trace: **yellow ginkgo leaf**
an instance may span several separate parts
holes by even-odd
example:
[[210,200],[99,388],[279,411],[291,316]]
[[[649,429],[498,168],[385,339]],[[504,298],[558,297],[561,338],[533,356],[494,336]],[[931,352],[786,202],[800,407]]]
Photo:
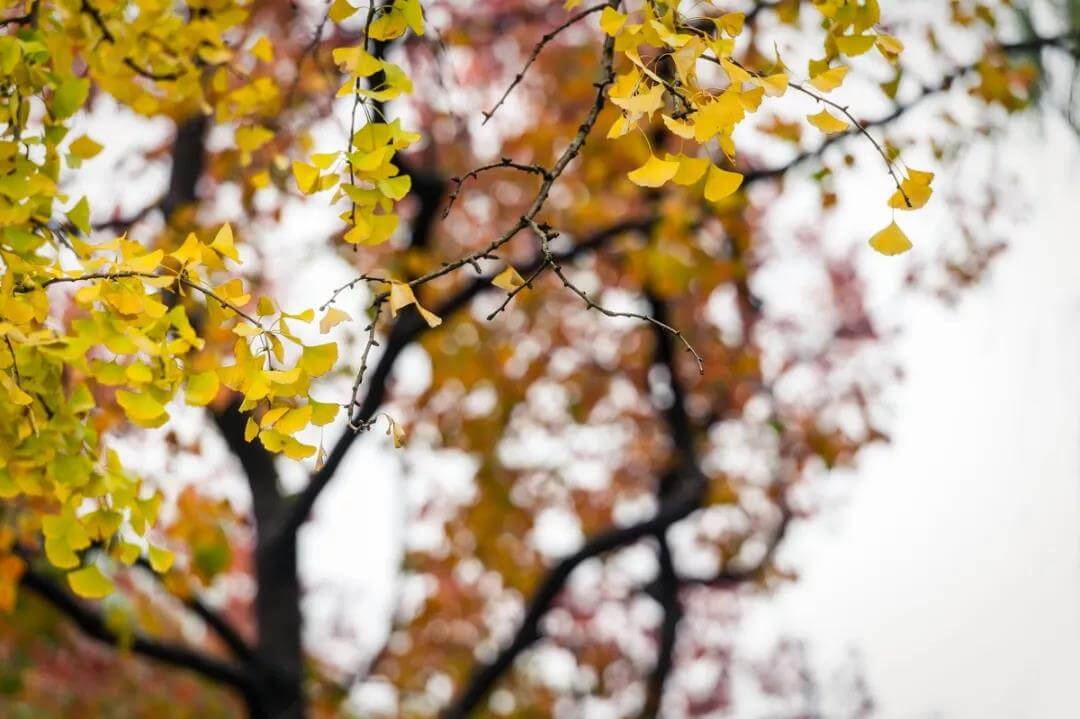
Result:
[[329,371],[337,361],[338,355],[338,349],[336,343],[330,343],[304,347],[299,365],[312,376],[319,376]]
[[80,136],[69,145],[68,150],[71,154],[83,159],[88,159],[97,155],[103,148],[103,146],[84,134]]
[[369,77],[382,69],[383,63],[369,53],[361,46],[347,47],[335,48],[332,53],[334,63],[353,76],[362,77]]
[[298,188],[305,194],[311,194],[315,188],[319,177],[319,172],[316,167],[300,162],[293,162],[292,167],[292,171],[297,183]]
[[76,595],[89,599],[98,599],[110,595],[114,589],[113,582],[101,572],[97,566],[92,565],[72,572],[67,575],[69,586]]
[[[728,76],[731,83],[736,84],[751,81],[752,74],[729,58],[721,58],[719,63]],[[786,75],[783,77],[786,79]]]
[[76,228],[84,235],[89,235],[91,230],[90,219],[90,208],[86,197],[84,196],[69,210],[65,213],[71,223]]
[[869,241],[870,246],[878,252],[882,254],[891,256],[901,254],[909,250],[913,245],[894,220],[888,226],[871,237]]
[[513,266],[508,266],[494,277],[491,282],[492,285],[507,292],[511,292],[525,284],[524,280]]
[[613,37],[619,33],[627,19],[626,15],[609,6],[604,8],[600,20],[600,28],[606,34]]
[[408,305],[416,303],[416,299],[412,289],[408,284],[399,282],[393,282],[391,286],[390,299],[391,314],[396,316],[397,312]]
[[220,254],[234,261],[239,261],[239,256],[235,247],[233,234],[230,224],[224,223],[209,246]]
[[187,404],[194,406],[206,406],[216,397],[220,384],[218,375],[214,370],[204,372],[192,375],[187,382],[185,397]]
[[358,8],[353,6],[345,0],[334,0],[330,8],[328,15],[333,22],[339,24],[350,17],[357,12]]
[[679,120],[667,115],[662,115],[662,119],[664,124],[670,132],[683,139],[693,139],[695,134],[694,127],[689,123],[682,120]]
[[904,49],[903,43],[898,39],[890,35],[884,34],[880,34],[876,36],[876,44],[880,52],[888,59],[892,59],[899,55]]
[[914,210],[922,208],[927,204],[933,193],[931,185],[935,174],[908,168],[908,175],[901,183],[900,188],[895,191],[888,203],[891,208],[903,210]]
[[66,538],[67,537],[46,537],[45,544],[45,550],[46,556],[51,564],[57,568],[68,569],[78,566],[79,562],[78,555],[73,551]]
[[172,552],[163,548],[150,545],[148,549],[148,559],[152,569],[156,572],[161,573],[167,572],[171,567],[174,561],[174,556]]
[[321,334],[326,334],[334,327],[343,322],[351,319],[351,316],[345,312],[335,307],[330,307],[320,321],[319,327]]
[[810,84],[816,89],[822,92],[831,92],[841,85],[848,71],[848,67],[842,65],[824,71],[816,75],[810,80]]
[[316,454],[316,447],[304,444],[289,436],[282,444],[282,452],[288,457],[295,460],[301,460]]
[[436,328],[442,324],[442,320],[439,316],[417,303],[414,305],[421,316],[430,328]]
[[137,422],[147,422],[155,420],[165,414],[165,407],[148,393],[143,391],[135,393],[124,390],[118,390],[116,394],[117,401],[131,420]]
[[874,35],[845,35],[836,37],[836,41],[837,49],[843,54],[850,57],[861,55],[873,48],[877,39]]
[[394,446],[396,448],[400,448],[404,446],[405,442],[405,433],[402,427],[388,414],[384,414],[388,422],[388,425],[386,434],[392,437]]
[[678,163],[679,169],[673,177],[671,181],[678,185],[687,186],[692,185],[699,181],[706,173],[711,164],[708,158],[699,158],[682,155],[668,155],[664,158],[669,161],[674,161]]
[[263,62],[270,62],[273,58],[273,46],[269,39],[264,34],[254,43],[250,50],[251,54],[257,59]]
[[643,187],[660,187],[673,178],[679,169],[679,162],[666,161],[654,156],[650,156],[649,160],[642,166],[628,173],[628,177],[633,183]]
[[721,200],[736,192],[743,182],[743,174],[727,171],[712,165],[708,168],[708,174],[704,189],[705,198],[712,202]]
[[250,153],[255,151],[271,140],[274,136],[273,132],[263,126],[257,125],[251,125],[238,128],[235,133],[235,139],[238,147],[245,152]]
[[765,77],[754,76],[753,81],[764,89],[765,94],[770,97],[779,97],[785,94],[789,85],[789,79],[786,73],[781,72]]
[[822,111],[814,115],[807,116],[807,120],[813,125],[824,133],[829,134],[841,133],[847,130],[849,126],[847,122],[835,117],[826,110]]

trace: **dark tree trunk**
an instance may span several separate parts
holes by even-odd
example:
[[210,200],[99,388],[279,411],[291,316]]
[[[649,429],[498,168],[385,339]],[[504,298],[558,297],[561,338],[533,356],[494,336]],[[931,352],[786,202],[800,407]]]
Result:
[[297,570],[297,548],[294,533],[286,533],[281,539],[260,544],[256,551],[256,573],[258,585],[255,607],[258,635],[257,652],[261,660],[257,673],[264,697],[263,715],[269,719],[300,719],[304,716],[303,677],[301,633],[300,589]]
[[[273,531],[288,506],[278,490],[278,477],[273,458],[261,445],[244,441],[245,418],[234,404],[216,416],[215,420],[231,451],[241,464],[251,489],[255,527],[255,578],[257,586],[254,617],[258,636],[255,655],[249,668],[256,680],[255,693],[246,699],[252,719],[302,719],[304,713],[300,596],[295,532],[286,532],[277,537]],[[160,207],[167,218],[197,200],[197,188],[204,166],[204,143],[208,122],[200,116],[180,124],[174,145],[169,187]]]

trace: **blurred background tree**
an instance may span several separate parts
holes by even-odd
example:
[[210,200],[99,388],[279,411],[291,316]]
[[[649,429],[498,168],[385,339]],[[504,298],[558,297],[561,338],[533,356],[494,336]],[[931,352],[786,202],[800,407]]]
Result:
[[[856,175],[880,186],[883,200],[895,190],[865,129],[890,160],[950,173],[977,134],[993,140],[1014,114],[1038,108],[1075,118],[1080,8],[1078,2],[888,3],[876,29],[907,46],[898,65],[885,50],[857,57],[836,99],[861,124],[825,134],[803,120],[823,107],[811,97],[771,99],[737,132],[740,191],[713,204],[680,184],[644,188],[625,177],[661,151],[687,151],[660,117],[621,137],[603,138],[622,113],[606,102],[579,154],[553,184],[539,224],[490,253],[484,248],[528,212],[537,185],[577,135],[602,82],[600,5],[509,0],[423,3],[426,32],[371,43],[372,54],[406,68],[411,94],[370,98],[372,116],[400,117],[421,139],[394,160],[411,181],[398,228],[385,244],[358,247],[322,197],[302,198],[310,153],[341,148],[353,134],[354,96],[335,98],[343,49],[367,43],[365,13],[339,0],[331,5],[254,2],[227,40],[259,61],[228,73],[196,63],[201,82],[236,90],[237,114],[187,101],[146,110],[140,96],[98,81],[81,120],[107,146],[65,189],[93,198],[93,236],[124,232],[147,247],[175,251],[188,233],[232,223],[249,285],[285,306],[318,306],[341,357],[323,386],[346,396],[360,368],[367,366],[347,419],[297,435],[319,448],[302,472],[249,439],[241,394],[222,387],[204,409],[177,407],[161,430],[135,430],[108,392],[97,397],[116,448],[166,499],[153,539],[177,554],[171,569],[108,564],[117,592],[98,602],[75,597],[20,525],[32,506],[5,501],[3,573],[20,586],[0,624],[0,714],[7,716],[450,716],[714,716],[738,711],[733,683],[747,669],[760,696],[782,698],[789,716],[812,716],[818,675],[793,639],[760,666],[742,667],[732,639],[742,601],[796,578],[774,561],[791,525],[818,511],[814,486],[888,433],[880,418],[883,394],[898,377],[887,341],[865,304],[866,237],[827,237],[815,229],[836,209],[839,179]],[[378,650],[353,665],[303,631],[333,618],[304,612],[298,535],[327,485],[379,479],[408,487],[398,608]],[[782,55],[794,80],[820,53],[823,16],[877,3],[780,1],[720,2],[682,10],[687,29],[734,11],[743,13],[733,57],[741,68],[777,73]],[[941,247],[912,265],[909,285],[949,297],[978,280],[1004,245],[990,230],[1008,182],[992,176],[949,203],[957,239],[912,237]],[[406,439],[399,476],[375,478],[346,460],[353,443],[379,418]],[[450,265],[460,269],[416,285],[416,302],[442,319],[436,328],[406,302],[392,318],[371,275],[420,280]],[[10,34],[52,11],[97,26],[92,4],[39,0],[8,10]],[[855,673],[838,716],[867,717],[874,704]],[[187,22],[226,12],[233,4],[188,2],[174,11]],[[144,3],[101,5],[116,29]],[[240,95],[263,77],[279,89],[271,102]],[[679,75],[677,51],[655,69],[669,82]],[[208,343],[226,354],[233,334],[207,332]],[[374,550],[359,546],[322,549],[342,557]],[[777,220],[794,214],[796,232],[777,231]],[[271,132],[242,140],[252,121]]]

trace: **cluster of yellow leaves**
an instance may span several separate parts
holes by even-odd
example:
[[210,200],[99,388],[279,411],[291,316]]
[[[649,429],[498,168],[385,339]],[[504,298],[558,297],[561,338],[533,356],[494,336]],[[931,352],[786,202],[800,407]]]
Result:
[[[236,32],[250,16],[247,0],[205,0],[197,8],[149,0],[61,0],[32,4],[24,19],[6,24],[0,39],[0,282],[0,498],[32,510],[20,514],[18,533],[0,530],[0,602],[9,607],[20,561],[11,551],[13,544],[40,532],[49,561],[68,572],[70,588],[84,597],[99,597],[111,591],[111,582],[84,550],[94,548],[128,565],[144,554],[155,570],[166,571],[172,560],[167,551],[144,541],[162,498],[123,467],[102,436],[121,420],[147,429],[163,425],[179,396],[194,407],[211,404],[225,387],[243,396],[241,409],[250,413],[245,435],[272,450],[300,460],[318,451],[295,436],[307,427],[327,425],[341,407],[311,398],[312,381],[333,369],[339,355],[335,343],[305,344],[293,331],[314,319],[314,312],[286,313],[267,298],[253,299],[235,269],[240,257],[229,225],[207,239],[191,234],[179,248],[151,249],[122,237],[96,245],[84,239],[93,233],[87,198],[68,198],[59,190],[62,169],[75,169],[104,149],[89,136],[68,137],[70,121],[97,87],[143,115],[215,114],[220,122],[237,122],[235,138],[243,166],[274,139],[274,132],[254,119],[275,114],[282,99],[271,69],[276,55],[268,37],[246,38]],[[395,153],[418,140],[395,122],[370,122],[352,136],[348,152],[317,156],[293,169],[303,192],[333,188],[329,169],[344,160],[349,180],[338,192],[350,199],[348,242],[375,244],[389,239],[398,224],[392,208],[411,188],[392,161]],[[335,59],[350,78],[344,91],[362,101],[386,102],[411,89],[409,78],[394,64],[376,60],[362,48],[336,50]],[[370,40],[387,40],[424,29],[419,0],[399,0],[378,6],[368,26]],[[413,303],[432,322],[404,284],[390,293],[393,310]],[[344,0],[336,1],[330,13],[339,23],[359,10]],[[348,316],[330,311],[319,325],[324,334]],[[204,338],[231,336],[232,349],[220,357],[220,342],[208,344]],[[379,75],[379,87],[362,88],[362,80]]]
[[[122,237],[95,246],[73,237],[70,241],[79,265],[72,270],[0,248],[7,267],[0,286],[0,330],[8,351],[0,360],[0,498],[44,502],[50,509],[40,518],[47,556],[56,567],[73,570],[68,578],[73,590],[85,596],[101,596],[112,586],[94,564],[80,568],[79,552],[95,544],[106,548],[115,559],[130,564],[142,554],[139,545],[128,541],[132,533],[141,537],[154,520],[161,496],[146,493],[139,480],[125,473],[114,453],[102,452],[95,408],[112,398],[132,424],[149,428],[161,426],[169,417],[167,405],[182,391],[187,404],[201,407],[214,401],[223,385],[243,395],[242,410],[254,412],[248,421],[247,439],[258,438],[267,449],[301,460],[317,450],[293,437],[309,425],[324,426],[336,417],[341,407],[310,398],[312,379],[331,371],[338,357],[335,343],[304,345],[289,323],[311,323],[314,311],[286,314],[265,297],[255,301],[227,265],[239,259],[231,228],[226,224],[207,242],[191,234],[177,251],[152,250]],[[66,332],[52,329],[49,288],[57,284],[78,286],[70,298],[76,315]],[[236,335],[231,364],[220,366],[220,359],[205,349],[204,334],[225,331]],[[171,562],[163,548],[149,547],[149,563],[161,571]]]
[[[713,143],[731,168],[736,164],[735,127],[760,109],[764,98],[784,96],[792,87],[847,115],[846,109],[824,97],[842,86],[850,68],[839,59],[858,56],[876,48],[885,59],[895,64],[904,47],[898,39],[875,29],[881,18],[877,0],[821,0],[814,3],[825,28],[824,57],[809,62],[807,82],[797,84],[778,53],[771,67],[760,70],[747,68],[735,58],[736,41],[745,28],[745,14],[718,10],[705,21],[692,21],[680,14],[680,4],[674,0],[656,0],[629,14],[608,5],[600,15],[600,29],[614,40],[615,51],[628,61],[609,89],[609,99],[622,112],[608,131],[608,138],[620,138],[653,122],[658,112],[663,125],[683,149],[690,142],[699,149],[659,155],[652,149],[646,162],[628,174],[628,180],[642,187],[657,188],[672,183],[688,187],[702,183],[702,194],[708,202],[721,202],[739,190],[743,177],[736,169],[724,169],[709,157]],[[929,198],[931,177],[913,170],[898,191],[902,203],[889,202],[896,209],[917,209]],[[853,131],[850,121],[824,109],[807,117],[808,122],[826,135]],[[701,62],[720,67],[728,82],[716,88],[698,76]],[[569,10],[580,3],[571,0],[565,4]]]
[[[391,121],[375,117],[367,103],[385,103],[412,91],[411,80],[399,65],[374,57],[366,48],[368,40],[385,41],[399,37],[409,30],[420,36],[424,32],[423,15],[419,0],[396,0],[372,8],[367,37],[361,46],[336,48],[332,57],[347,78],[338,93],[338,97],[353,97],[355,106],[365,105],[369,121],[350,136],[347,150],[315,154],[306,162],[293,162],[292,169],[298,188],[306,195],[338,187],[332,201],[348,199],[351,207],[340,216],[349,225],[344,235],[345,242],[355,245],[376,245],[386,242],[397,229],[398,219],[393,206],[411,190],[411,177],[402,174],[393,161],[396,153],[419,140],[419,135],[403,130],[398,120]],[[336,0],[330,10],[330,18],[339,24],[360,11],[345,0]],[[374,78],[378,84],[369,86]]]

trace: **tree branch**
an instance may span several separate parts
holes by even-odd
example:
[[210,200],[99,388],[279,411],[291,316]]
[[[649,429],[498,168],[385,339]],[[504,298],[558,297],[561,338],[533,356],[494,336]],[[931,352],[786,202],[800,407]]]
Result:
[[699,508],[706,484],[705,477],[697,471],[680,479],[678,491],[662,504],[656,515],[650,519],[633,525],[612,528],[592,538],[580,549],[554,566],[542,582],[529,604],[524,620],[510,643],[502,649],[493,661],[479,666],[462,692],[442,714],[443,719],[464,719],[484,698],[504,672],[508,670],[517,658],[540,637],[540,623],[560,593],[573,571],[584,562],[647,537],[657,535]]
[[[361,424],[373,418],[388,392],[388,379],[401,352],[430,328],[416,313],[402,313],[392,326],[384,343],[384,349],[368,380],[367,391],[354,416],[355,422]],[[306,519],[321,492],[332,479],[359,432],[348,428],[330,451],[322,468],[312,475],[307,486],[295,499],[288,518],[279,532],[295,532]],[[597,231],[568,251],[553,254],[558,262],[567,262],[598,249],[614,238],[627,232],[647,230],[655,221],[654,216],[640,219],[624,220]],[[491,275],[474,279],[432,310],[441,317],[446,318],[463,309],[482,292],[496,289],[491,284]],[[527,274],[534,272],[547,262],[539,252],[522,270]]]
[[655,719],[659,717],[666,683],[674,664],[674,653],[678,632],[678,626],[683,614],[679,598],[679,584],[669,546],[666,536],[662,532],[658,537],[659,574],[654,597],[664,611],[659,631],[657,657],[653,670],[649,677],[646,695],[646,703],[640,715],[643,719]]
[[172,666],[189,670],[213,681],[233,687],[250,700],[254,693],[252,680],[245,670],[231,663],[223,661],[186,646],[162,640],[157,640],[137,633],[129,640],[114,633],[95,610],[75,597],[50,577],[28,566],[20,581],[22,586],[35,594],[58,610],[76,624],[84,634],[98,641],[118,649],[128,648],[135,653]]

